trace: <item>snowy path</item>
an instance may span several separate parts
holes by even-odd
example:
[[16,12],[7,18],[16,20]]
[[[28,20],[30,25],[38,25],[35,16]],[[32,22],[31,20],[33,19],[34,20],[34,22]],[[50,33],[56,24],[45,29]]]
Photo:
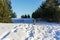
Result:
[[35,24],[37,25],[29,24],[22,24],[24,23],[16,24],[5,24],[7,23],[3,24],[5,23],[0,23],[0,40],[60,40],[60,24]]

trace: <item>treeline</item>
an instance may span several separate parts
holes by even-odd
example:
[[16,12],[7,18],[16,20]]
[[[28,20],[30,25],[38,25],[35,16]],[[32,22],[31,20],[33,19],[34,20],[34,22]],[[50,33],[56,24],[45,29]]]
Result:
[[26,15],[22,15],[21,18],[30,18],[30,17],[29,13],[28,15],[24,14]]
[[34,13],[33,11],[32,18],[38,19],[36,18],[40,18],[40,20],[43,19],[44,21],[53,22],[60,22],[60,9],[59,5],[58,0],[47,0],[43,3],[42,4]]
[[0,0],[0,22],[4,23],[8,23],[12,22],[11,19],[11,18],[15,18],[16,16],[15,12],[12,11],[11,2],[10,0]]

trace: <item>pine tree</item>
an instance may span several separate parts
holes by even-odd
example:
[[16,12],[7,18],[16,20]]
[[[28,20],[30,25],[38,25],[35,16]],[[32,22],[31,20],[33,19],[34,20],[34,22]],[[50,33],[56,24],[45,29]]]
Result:
[[16,18],[16,13],[14,12],[15,13],[12,12],[11,14],[11,18]]
[[21,18],[24,18],[26,16],[22,15]]
[[0,5],[1,3],[0,8],[0,22],[6,23],[10,23],[11,21],[11,12],[12,14],[11,10],[12,12],[11,7],[11,1],[9,0],[0,0]]
[[27,15],[27,18],[30,18],[30,15]]
[[0,23],[2,21],[2,17],[1,16],[3,12],[3,7],[2,0],[0,0]]
[[58,0],[46,0],[34,13],[33,11],[32,17],[37,18],[42,18],[47,21],[52,21],[59,22],[60,20],[60,11],[58,11],[60,8],[58,7],[59,5]]
[[24,18],[27,18],[27,15],[25,14]]
[[8,22],[6,23],[11,22],[10,15],[10,6],[7,6],[11,4],[8,4],[9,0],[7,3],[7,0],[4,0],[3,3],[3,10],[2,19],[3,21],[1,22]]

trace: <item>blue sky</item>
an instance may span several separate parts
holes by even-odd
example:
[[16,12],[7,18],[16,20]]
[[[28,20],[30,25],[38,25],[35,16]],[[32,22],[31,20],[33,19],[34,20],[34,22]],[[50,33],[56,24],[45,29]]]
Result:
[[14,12],[16,12],[18,18],[22,17],[20,16],[23,15],[27,14],[28,16],[28,14],[32,15],[32,14],[41,4],[44,0],[11,0],[12,4],[12,8]]

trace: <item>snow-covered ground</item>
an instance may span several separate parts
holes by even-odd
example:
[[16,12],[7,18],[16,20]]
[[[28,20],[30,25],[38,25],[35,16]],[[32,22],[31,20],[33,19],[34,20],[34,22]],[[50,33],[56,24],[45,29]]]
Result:
[[52,23],[38,23],[34,25],[33,24],[23,23],[18,23],[20,24],[16,23],[9,23],[11,24],[4,23],[0,23],[0,40],[60,40],[60,24]]

